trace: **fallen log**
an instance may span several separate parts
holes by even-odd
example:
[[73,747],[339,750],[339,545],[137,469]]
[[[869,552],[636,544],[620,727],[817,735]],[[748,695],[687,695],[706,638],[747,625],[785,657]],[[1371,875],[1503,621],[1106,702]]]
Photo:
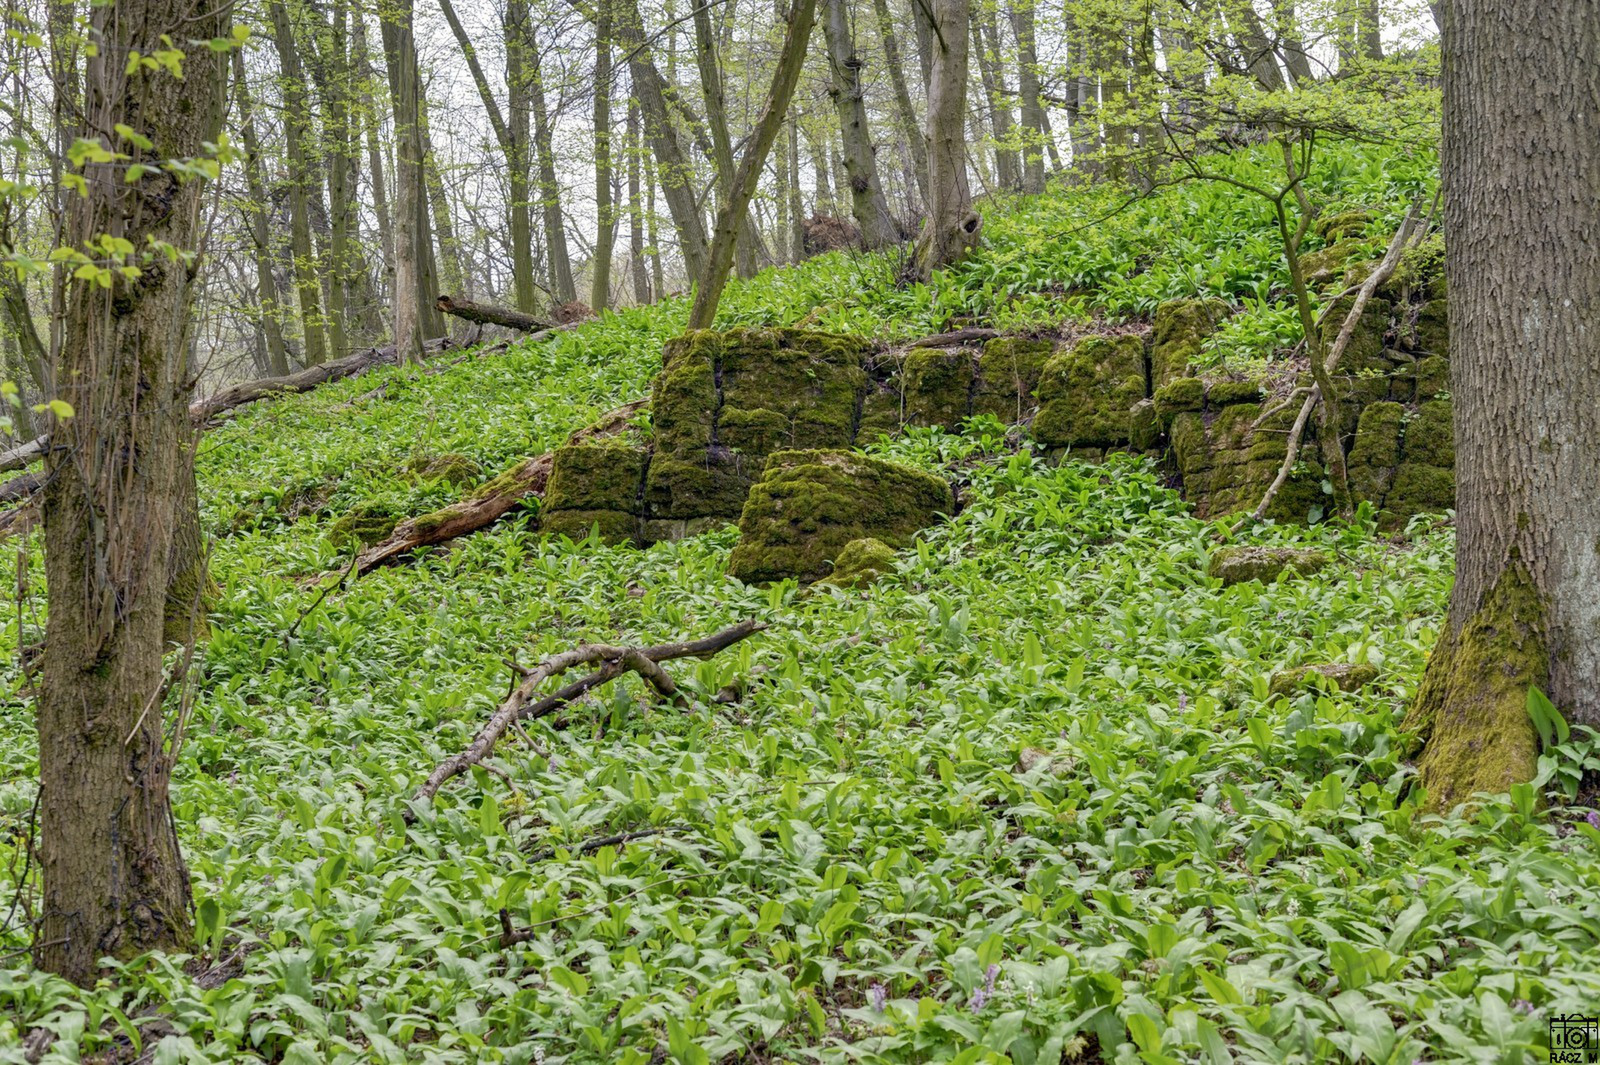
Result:
[[436,308],[443,313],[480,325],[495,325],[530,333],[551,329],[557,323],[511,308],[459,299],[441,293],[436,299]]
[[[421,547],[438,544],[487,527],[529,496],[543,495],[553,465],[553,451],[524,460],[491,480],[470,497],[433,512],[408,519],[397,525],[388,538],[363,550],[356,560],[355,575],[359,577]],[[573,434],[566,442],[570,445],[616,435],[624,430],[633,416],[647,405],[648,400],[639,400],[610,411],[593,424]]]
[[[682,707],[684,700],[672,679],[661,668],[659,662],[688,657],[708,658],[766,628],[762,622],[746,620],[702,640],[671,643],[642,648],[594,644],[581,645],[547,658],[536,668],[517,667],[523,679],[497,709],[467,748],[438,765],[416,792],[411,803],[431,801],[444,784],[492,755],[495,745],[514,725],[550,714],[593,689],[632,671],[647,679],[663,698]],[[541,698],[537,695],[544,682],[580,665],[599,665],[593,673]],[[409,805],[402,815],[408,824],[415,820],[415,805]]]

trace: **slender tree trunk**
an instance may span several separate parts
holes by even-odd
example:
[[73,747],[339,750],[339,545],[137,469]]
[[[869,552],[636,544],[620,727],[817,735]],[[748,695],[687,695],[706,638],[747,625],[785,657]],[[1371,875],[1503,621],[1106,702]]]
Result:
[[379,230],[379,247],[383,273],[389,289],[388,297],[393,302],[395,290],[394,240],[386,176],[385,158],[378,139],[378,128],[381,123],[381,115],[371,87],[375,75],[370,65],[365,23],[358,18],[356,29],[356,67],[362,77],[363,87],[361,95],[364,117],[363,121],[372,187],[373,204]]
[[711,327],[735,252],[739,230],[757,186],[762,168],[776,138],[798,81],[814,21],[817,0],[795,0],[795,6],[788,18],[785,38],[763,112],[737,170],[731,196],[719,211],[708,255],[707,271],[701,277],[688,321],[688,329],[702,329]]
[[792,107],[788,129],[787,159],[785,189],[790,202],[789,215],[791,228],[788,239],[790,261],[798,263],[805,258],[805,220],[803,200],[800,183],[799,115]]
[[306,78],[286,6],[282,0],[273,0],[269,8],[282,75],[283,109],[288,169],[294,275],[301,319],[305,362],[309,365],[322,364],[328,356],[320,278],[310,230],[310,198],[312,187],[320,187],[320,180],[313,180],[308,156],[310,111],[305,89]]
[[554,154],[553,131],[542,78],[540,50],[530,24],[523,40],[528,70],[528,83],[534,128],[534,155],[538,172],[539,192],[552,296],[557,304],[571,303],[577,299],[560,199],[560,188]]
[[972,207],[966,167],[966,141],[964,133],[968,63],[969,0],[929,0],[935,42],[929,87],[928,148],[930,176],[929,216],[915,250],[914,263],[917,276],[928,281],[934,272],[960,259],[979,241],[982,221]]
[[[529,12],[526,0],[509,0],[506,6],[503,27],[506,54],[507,94],[507,120],[504,144],[507,158],[513,269],[514,301],[519,310],[531,314],[537,303],[533,246],[532,202],[530,176],[531,109],[526,55],[529,36]],[[486,80],[482,92],[489,93]]]
[[626,117],[625,134],[627,145],[627,186],[630,248],[629,263],[635,303],[642,306],[651,302],[650,282],[645,259],[644,208],[641,202],[640,159],[641,151],[638,108],[636,101],[630,100]]
[[863,243],[867,248],[877,248],[899,242],[901,234],[890,213],[880,181],[868,123],[860,72],[863,65],[855,53],[848,20],[847,0],[821,0],[824,5],[824,33],[827,44],[832,78],[830,92],[837,110],[843,146],[843,159],[851,196],[852,213],[860,229]]
[[1022,159],[1022,191],[1031,194],[1043,193],[1045,183],[1044,148],[1046,141],[1046,125],[1044,111],[1041,101],[1035,33],[1035,17],[1034,0],[1010,0],[1009,17],[1018,45],[1019,90],[1020,98],[1020,123],[1025,135]]
[[837,213],[837,205],[830,180],[830,170],[827,157],[825,141],[820,140],[808,129],[806,138],[814,181],[814,215],[832,215]]
[[423,242],[427,239],[424,221],[426,210],[419,102],[419,75],[415,48],[411,0],[399,0],[382,8],[382,26],[394,117],[396,150],[396,191],[394,245],[394,331],[398,363],[402,365],[422,363],[424,335],[425,264]]
[[926,145],[906,79],[900,45],[887,0],[873,0],[888,72],[891,79],[901,131],[911,157],[918,191],[922,200],[926,201],[928,194],[928,170]]
[[1004,69],[992,7],[981,4],[973,8],[972,19],[973,41],[977,49],[981,83],[985,91],[995,143],[994,150],[996,180],[999,187],[1007,191],[1017,191],[1021,184],[1019,153],[1012,145],[1014,121],[1004,77]]
[[646,137],[651,146],[661,186],[678,235],[686,270],[691,280],[702,276],[706,264],[707,244],[703,219],[694,192],[694,172],[681,147],[667,107],[666,81],[654,66],[643,32],[636,0],[616,0],[616,43],[627,55],[634,91],[640,105]]
[[1280,52],[1292,80],[1297,87],[1312,84],[1315,79],[1309,56],[1299,30],[1296,6],[1293,0],[1274,0],[1271,5],[1277,26],[1277,37],[1280,47]]
[[1432,808],[1446,810],[1478,791],[1501,792],[1534,776],[1539,743],[1525,708],[1529,685],[1538,685],[1573,724],[1600,726],[1600,451],[1600,246],[1600,204],[1592,190],[1600,164],[1600,8],[1578,2],[1529,5],[1503,0],[1453,0],[1445,22],[1443,172],[1457,500],[1456,578],[1447,618],[1405,727],[1425,741],[1418,768]]
[[[706,111],[704,127],[709,127],[716,178],[718,209],[732,197],[735,178],[735,163],[729,126],[722,72],[718,61],[716,39],[710,16],[711,5],[694,0],[691,15],[696,41],[696,63]],[[755,268],[753,248],[748,235],[748,220],[742,222],[736,250],[737,269],[740,277],[754,276]]]
[[[427,202],[424,214],[424,233],[427,217],[431,215],[433,232],[437,237],[437,256],[434,261],[438,283],[424,290],[424,297],[435,290],[459,293],[470,291],[471,286],[462,267],[460,246],[456,237],[453,219],[432,142],[426,98],[419,83],[418,100],[423,161],[423,174]],[[428,338],[444,335],[445,324],[435,311],[431,328],[426,334]],[[426,305],[431,308],[434,302],[429,298]],[[434,245],[430,239],[428,246],[431,250]]]
[[594,252],[590,306],[597,312],[606,308],[610,301],[612,262],[617,229],[616,209],[613,200],[613,163],[611,147],[611,102],[612,58],[610,44],[612,33],[610,0],[597,0],[594,111],[597,233]]
[[254,252],[257,288],[257,320],[261,328],[266,351],[267,375],[282,376],[290,372],[279,316],[280,312],[275,278],[273,273],[267,214],[268,197],[261,174],[260,147],[253,115],[253,106],[246,79],[242,50],[236,48],[231,56],[239,111],[238,123],[245,153],[244,166],[249,203],[245,207]]
[[[195,268],[154,256],[136,281],[117,277],[108,290],[89,282],[63,282],[63,340],[55,356],[58,390],[77,412],[54,426],[43,496],[48,615],[39,704],[40,853],[44,892],[34,956],[38,966],[86,986],[97,977],[100,958],[180,945],[190,933],[190,891],[167,793],[173,753],[164,740],[163,634],[170,565],[193,470],[187,444],[189,301]],[[88,194],[71,202],[66,222],[69,247],[110,234],[145,249],[151,239],[195,251],[204,183],[192,178],[182,183],[159,168],[163,160],[196,158],[218,137],[227,82],[227,62],[202,42],[227,35],[230,5],[192,0],[122,0],[91,9],[91,29],[100,51],[87,64],[85,111],[76,135],[94,140],[123,123],[152,141],[149,151],[125,141],[108,145],[153,168],[131,184],[122,165],[89,163],[83,169]],[[163,72],[124,73],[127,54],[160,52],[164,36],[186,48],[182,81]]]

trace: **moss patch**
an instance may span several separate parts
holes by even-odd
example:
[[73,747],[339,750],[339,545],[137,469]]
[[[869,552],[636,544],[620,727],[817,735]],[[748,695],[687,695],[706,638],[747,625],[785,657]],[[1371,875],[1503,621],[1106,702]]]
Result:
[[797,578],[810,581],[829,575],[830,565],[851,541],[874,537],[892,548],[908,547],[917,532],[953,510],[954,500],[950,487],[939,477],[892,463],[840,450],[781,451],[771,456],[762,478],[751,490],[739,522],[741,541],[730,556],[729,574],[748,583]]
[[954,430],[971,412],[972,394],[975,383],[974,359],[964,350],[916,349],[907,354],[903,367],[905,414],[908,423],[921,426],[940,426]]
[[335,521],[330,527],[326,537],[331,545],[342,548],[357,544],[364,546],[381,541],[390,534],[398,522],[398,517],[388,511],[385,504],[368,502],[358,505]]
[[1239,404],[1253,404],[1260,403],[1263,397],[1263,391],[1259,383],[1250,381],[1223,380],[1212,382],[1206,392],[1206,403],[1210,406],[1218,408]]
[[834,562],[832,572],[818,582],[837,585],[843,587],[855,587],[873,583],[885,574],[894,570],[895,551],[881,540],[869,537],[850,541],[840,551]]
[[597,443],[561,447],[554,452],[551,472],[544,498],[544,511],[579,510],[607,510],[632,513],[637,511],[641,488],[649,458],[646,449],[616,444]]
[[407,472],[419,480],[428,481],[441,480],[457,486],[473,483],[482,477],[482,468],[477,462],[466,456],[458,453],[446,453],[435,456],[421,456],[410,461],[407,465]]
[[1422,747],[1418,767],[1429,810],[1444,812],[1468,800],[1476,792],[1502,793],[1535,775],[1538,755],[1538,736],[1525,708],[1529,687],[1546,683],[1548,668],[1542,601],[1522,564],[1513,561],[1502,573],[1477,609],[1455,633],[1443,633],[1429,660],[1420,690],[1403,726]]
[[1036,393],[1044,368],[1054,351],[1053,342],[1015,337],[1002,337],[987,342],[979,358],[977,380],[973,394],[972,413],[991,415],[1009,424],[1025,422],[1032,418],[1037,407]]
[[1193,377],[1183,377],[1171,381],[1156,390],[1153,399],[1156,412],[1163,423],[1170,424],[1177,414],[1184,412],[1201,411],[1205,402],[1205,385],[1201,379]]
[[581,510],[576,509],[542,513],[540,524],[541,531],[546,534],[565,536],[577,542],[596,532],[603,543],[610,544],[637,543],[639,538],[639,520],[635,514],[611,510]]

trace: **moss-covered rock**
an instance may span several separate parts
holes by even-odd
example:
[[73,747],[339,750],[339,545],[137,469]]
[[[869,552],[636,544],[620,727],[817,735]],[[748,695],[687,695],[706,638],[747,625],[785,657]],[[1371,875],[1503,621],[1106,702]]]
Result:
[[759,472],[760,458],[729,453],[712,453],[708,450],[700,461],[688,461],[657,453],[646,471],[645,517],[678,519],[708,517],[736,518],[742,509],[755,473]]
[[1455,463],[1452,402],[1447,399],[1422,403],[1411,421],[1407,424],[1404,438],[1403,461],[1410,463],[1417,463],[1439,467],[1453,468]]
[[966,350],[916,349],[907,354],[903,368],[905,417],[909,423],[921,426],[941,426],[953,430],[970,414],[975,381],[974,359]]
[[1415,364],[1416,398],[1420,401],[1427,401],[1443,393],[1448,393],[1450,385],[1449,361],[1441,355],[1429,355],[1418,359]]
[[1225,301],[1218,299],[1180,299],[1165,302],[1157,306],[1154,315],[1151,351],[1151,384],[1157,389],[1171,381],[1189,374],[1191,365],[1201,353],[1204,342],[1228,315],[1229,307]]
[[987,342],[979,358],[977,381],[973,391],[972,414],[991,415],[1009,424],[1025,422],[1032,418],[1037,408],[1036,392],[1045,367],[1055,349],[1052,341],[1003,336]]
[[848,542],[840,551],[828,576],[821,578],[820,582],[846,587],[854,587],[873,583],[885,574],[894,570],[896,552],[881,540],[874,538],[864,538]]
[[1330,663],[1297,667],[1274,674],[1269,683],[1269,694],[1277,696],[1289,696],[1314,685],[1326,683],[1344,692],[1353,692],[1377,679],[1377,670],[1368,664]]
[[1212,382],[1206,390],[1206,404],[1212,407],[1219,408],[1239,404],[1259,404],[1263,397],[1263,389],[1259,383],[1251,381],[1222,380]]
[[640,507],[640,495],[650,454],[643,448],[613,443],[593,443],[558,447],[553,456],[551,472],[544,497],[544,512],[568,510],[603,510],[637,514]]
[[[1386,353],[1385,344],[1393,308],[1386,300],[1372,299],[1366,304],[1341,358],[1334,379],[1347,421],[1344,432],[1353,431],[1361,408],[1372,402],[1389,399],[1390,379],[1395,371],[1395,361]],[[1353,305],[1352,297],[1337,302],[1324,319],[1321,338],[1325,345],[1331,347],[1342,329],[1349,310]]]
[[1319,550],[1254,546],[1222,547],[1213,553],[1208,569],[1208,575],[1221,581],[1225,587],[1252,581],[1270,583],[1287,574],[1306,575],[1319,571],[1331,563],[1330,556]]
[[831,563],[851,541],[874,537],[892,548],[908,547],[917,532],[955,508],[950,486],[936,476],[910,468],[842,450],[779,451],[770,457],[762,478],[752,487],[739,522],[741,540],[730,556],[729,574],[745,582],[763,582],[795,577],[808,581],[827,576]]
[[[1176,416],[1170,434],[1172,453],[1182,479],[1184,494],[1201,517],[1212,518],[1255,509],[1278,474],[1285,457],[1287,435],[1297,411],[1289,406],[1268,415],[1257,432],[1254,425],[1262,415],[1261,405],[1252,403],[1229,404],[1206,418],[1189,411]],[[1322,488],[1322,469],[1314,439],[1303,444],[1295,470],[1275,496],[1265,516],[1274,520],[1304,522],[1313,510],[1327,504]]]
[[327,537],[330,544],[342,548],[354,545],[366,546],[382,540],[392,532],[399,519],[382,503],[367,502],[358,504],[335,521],[328,530]]
[[1203,410],[1205,402],[1205,384],[1201,379],[1194,377],[1183,377],[1170,381],[1156,390],[1153,399],[1156,414],[1164,424],[1170,424],[1178,413]]
[[1310,285],[1322,285],[1343,274],[1350,260],[1359,248],[1353,243],[1341,241],[1316,250],[1303,253],[1299,258],[1304,279]]
[[407,465],[407,472],[418,479],[426,481],[440,480],[456,486],[474,483],[482,477],[482,468],[477,462],[466,456],[458,453],[446,453],[435,456],[420,456],[411,460]]
[[864,366],[869,345],[860,338],[792,329],[735,329],[722,333],[717,365],[721,404],[717,411],[717,442],[731,447],[736,445],[721,435],[721,422],[739,412],[769,411],[786,420],[789,433],[783,445],[849,446],[853,441],[857,403],[868,382]]
[[1322,216],[1313,221],[1312,230],[1325,241],[1330,242],[1342,240],[1363,235],[1373,219],[1369,211],[1363,209],[1352,209]]
[[540,529],[544,534],[565,536],[574,541],[582,541],[594,531],[602,542],[608,544],[623,544],[639,542],[640,520],[635,514],[613,510],[595,509],[573,509],[541,513]]
[[709,448],[713,440],[714,422],[719,400],[717,388],[717,362],[722,350],[722,334],[701,329],[666,342],[663,349],[663,368],[653,383],[651,407],[652,432],[657,450],[669,454],[681,454]]
[[1446,294],[1445,263],[1445,249],[1442,235],[1435,232],[1409,248],[1402,254],[1391,276],[1380,291],[1385,297],[1393,299],[1442,299]]
[[1041,407],[1032,427],[1035,439],[1046,446],[1099,447],[1127,447],[1131,435],[1130,408],[1145,396],[1146,374],[1144,339],[1131,334],[1115,337],[1093,336],[1082,339],[1067,352],[1055,355],[1045,365],[1038,391]]
[[1399,402],[1382,401],[1369,405],[1361,413],[1352,450],[1348,458],[1347,469],[1351,490],[1356,499],[1370,501],[1381,513],[1399,461],[1406,410]]
[[1143,398],[1130,409],[1130,446],[1134,451],[1149,452],[1157,451],[1161,446],[1162,425],[1153,400]]

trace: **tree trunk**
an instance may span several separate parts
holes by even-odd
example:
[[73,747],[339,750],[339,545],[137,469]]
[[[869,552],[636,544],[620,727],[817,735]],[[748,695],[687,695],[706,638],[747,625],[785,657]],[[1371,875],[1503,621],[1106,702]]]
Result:
[[1600,15],[1594,4],[1520,4],[1505,0],[1453,0],[1445,23],[1443,170],[1455,436],[1457,561],[1449,614],[1405,726],[1426,742],[1418,765],[1431,807],[1445,811],[1477,791],[1502,792],[1534,775],[1539,745],[1524,705],[1530,685],[1539,685],[1571,723],[1600,727],[1600,494],[1600,287],[1600,206],[1591,183],[1600,166]]
[[[713,163],[715,168],[718,210],[732,198],[735,179],[735,162],[729,126],[723,81],[710,14],[710,4],[694,0],[691,13],[696,45],[696,64],[706,110],[704,126],[710,130]],[[752,245],[748,236],[749,224],[747,219],[741,219],[736,251],[737,268],[741,277],[753,276],[755,271]]]
[[641,201],[641,153],[638,106],[636,101],[630,99],[626,117],[625,134],[627,145],[627,187],[629,222],[629,265],[635,303],[642,306],[651,302],[650,282],[645,257],[644,207]]
[[574,302],[577,296],[571,267],[554,153],[552,125],[543,84],[539,47],[530,22],[523,40],[528,70],[528,83],[534,128],[534,155],[538,171],[539,199],[542,215],[552,297],[558,305]]
[[261,327],[267,355],[267,373],[274,375],[288,374],[289,367],[279,316],[280,312],[275,278],[273,273],[267,211],[269,202],[261,173],[260,148],[254,120],[252,102],[246,80],[242,49],[235,49],[231,56],[239,110],[238,121],[245,153],[244,166],[249,203],[245,207],[254,253],[257,287],[257,319]]
[[905,75],[900,45],[886,0],[873,0],[888,72],[894,92],[901,132],[911,156],[918,192],[924,202],[928,196],[928,169],[926,141],[923,137]]
[[425,274],[422,244],[426,238],[423,163],[419,109],[419,88],[411,0],[382,7],[382,26],[395,128],[396,155],[393,308],[397,361],[401,364],[421,364],[425,325],[423,309]]
[[789,200],[789,218],[791,229],[788,239],[790,261],[797,263],[805,258],[805,221],[803,200],[800,183],[799,113],[791,107],[788,136],[785,190]]
[[982,221],[972,207],[966,167],[966,141],[964,131],[968,61],[969,0],[929,0],[934,41],[929,91],[928,138],[930,185],[928,217],[914,254],[915,273],[926,282],[934,272],[962,258],[979,240]]
[[594,120],[597,233],[594,254],[590,306],[596,312],[604,310],[610,302],[612,264],[617,228],[616,210],[613,200],[613,161],[611,147],[611,125],[612,59],[610,41],[612,34],[611,0],[598,0],[596,28],[596,55],[593,116]]
[[[76,415],[58,422],[46,465],[44,503],[48,614],[39,705],[40,851],[44,896],[34,954],[38,966],[86,986],[94,981],[100,958],[180,945],[189,935],[190,892],[167,794],[172,754],[163,740],[163,625],[173,546],[194,468],[186,449],[190,288],[196,268],[153,256],[134,282],[117,276],[108,290],[90,282],[63,281],[65,317],[54,380]],[[152,168],[130,184],[121,164],[86,164],[87,196],[72,200],[66,223],[70,247],[110,234],[143,250],[151,239],[192,251],[197,246],[203,181],[178,179],[160,169],[164,160],[196,158],[218,137],[226,88],[226,60],[203,44],[186,47],[182,81],[158,70],[124,74],[127,54],[225,36],[231,5],[189,0],[120,0],[91,10],[91,29],[101,51],[88,62],[81,136],[99,141],[102,132],[126,123],[152,141],[147,151],[125,140],[109,145]]]
[[1045,184],[1045,171],[1043,150],[1045,142],[1045,117],[1040,95],[1039,73],[1035,34],[1035,19],[1034,0],[1011,0],[1008,16],[1018,43],[1019,90],[1020,98],[1020,123],[1025,135],[1022,160],[1022,191],[1029,194],[1043,193]]
[[375,76],[370,66],[364,21],[358,19],[356,30],[356,62],[364,83],[362,94],[365,134],[371,180],[374,211],[379,230],[379,245],[383,272],[390,290],[389,297],[392,303],[396,289],[395,284],[394,240],[386,177],[385,157],[378,140],[380,113],[370,87],[371,79]]
[[[468,292],[471,286],[463,268],[460,248],[446,192],[438,167],[437,157],[432,144],[426,98],[419,81],[418,106],[426,203],[423,215],[423,230],[425,245],[431,252],[435,244],[426,236],[429,232],[427,221],[431,214],[432,232],[437,238],[437,257],[434,261],[437,279],[424,288],[424,302],[431,310],[432,304],[425,298],[429,293],[441,289]],[[445,326],[441,316],[432,313],[431,327],[424,332],[428,339],[444,335]]]
[[862,63],[855,54],[848,21],[847,0],[822,0],[824,7],[824,34],[827,44],[832,78],[830,92],[838,114],[843,146],[843,159],[851,197],[852,213],[860,229],[863,245],[868,248],[882,247],[899,242],[901,234],[890,213],[881,185],[869,129],[860,74]]
[[616,0],[616,42],[627,56],[634,91],[640,105],[646,136],[653,152],[658,176],[676,229],[686,269],[691,280],[703,275],[707,251],[704,223],[694,192],[694,172],[680,145],[666,104],[666,81],[654,66],[643,32],[636,0]]
[[986,95],[994,140],[995,173],[997,185],[1007,192],[1017,191],[1021,185],[1019,155],[1012,145],[1014,121],[1004,77],[1004,66],[999,51],[998,35],[992,8],[981,6],[972,8],[973,41],[977,49],[981,82]]
[[1293,0],[1273,0],[1271,5],[1277,25],[1277,37],[1282,57],[1294,84],[1298,87],[1311,84],[1316,80],[1304,41],[1299,32],[1297,11]]
[[739,165],[730,199],[719,210],[709,251],[707,270],[701,277],[688,321],[688,329],[710,328],[732,263],[741,222],[745,218],[767,157],[776,138],[798,82],[814,21],[817,0],[795,0],[795,6],[788,18],[785,37],[763,111]]
[[313,187],[320,188],[320,180],[313,180],[308,154],[310,139],[310,111],[305,89],[305,74],[284,0],[273,0],[269,7],[283,80],[283,112],[289,180],[289,195],[294,274],[301,319],[305,362],[310,366],[325,361],[328,356],[320,279],[310,231],[310,196]]

